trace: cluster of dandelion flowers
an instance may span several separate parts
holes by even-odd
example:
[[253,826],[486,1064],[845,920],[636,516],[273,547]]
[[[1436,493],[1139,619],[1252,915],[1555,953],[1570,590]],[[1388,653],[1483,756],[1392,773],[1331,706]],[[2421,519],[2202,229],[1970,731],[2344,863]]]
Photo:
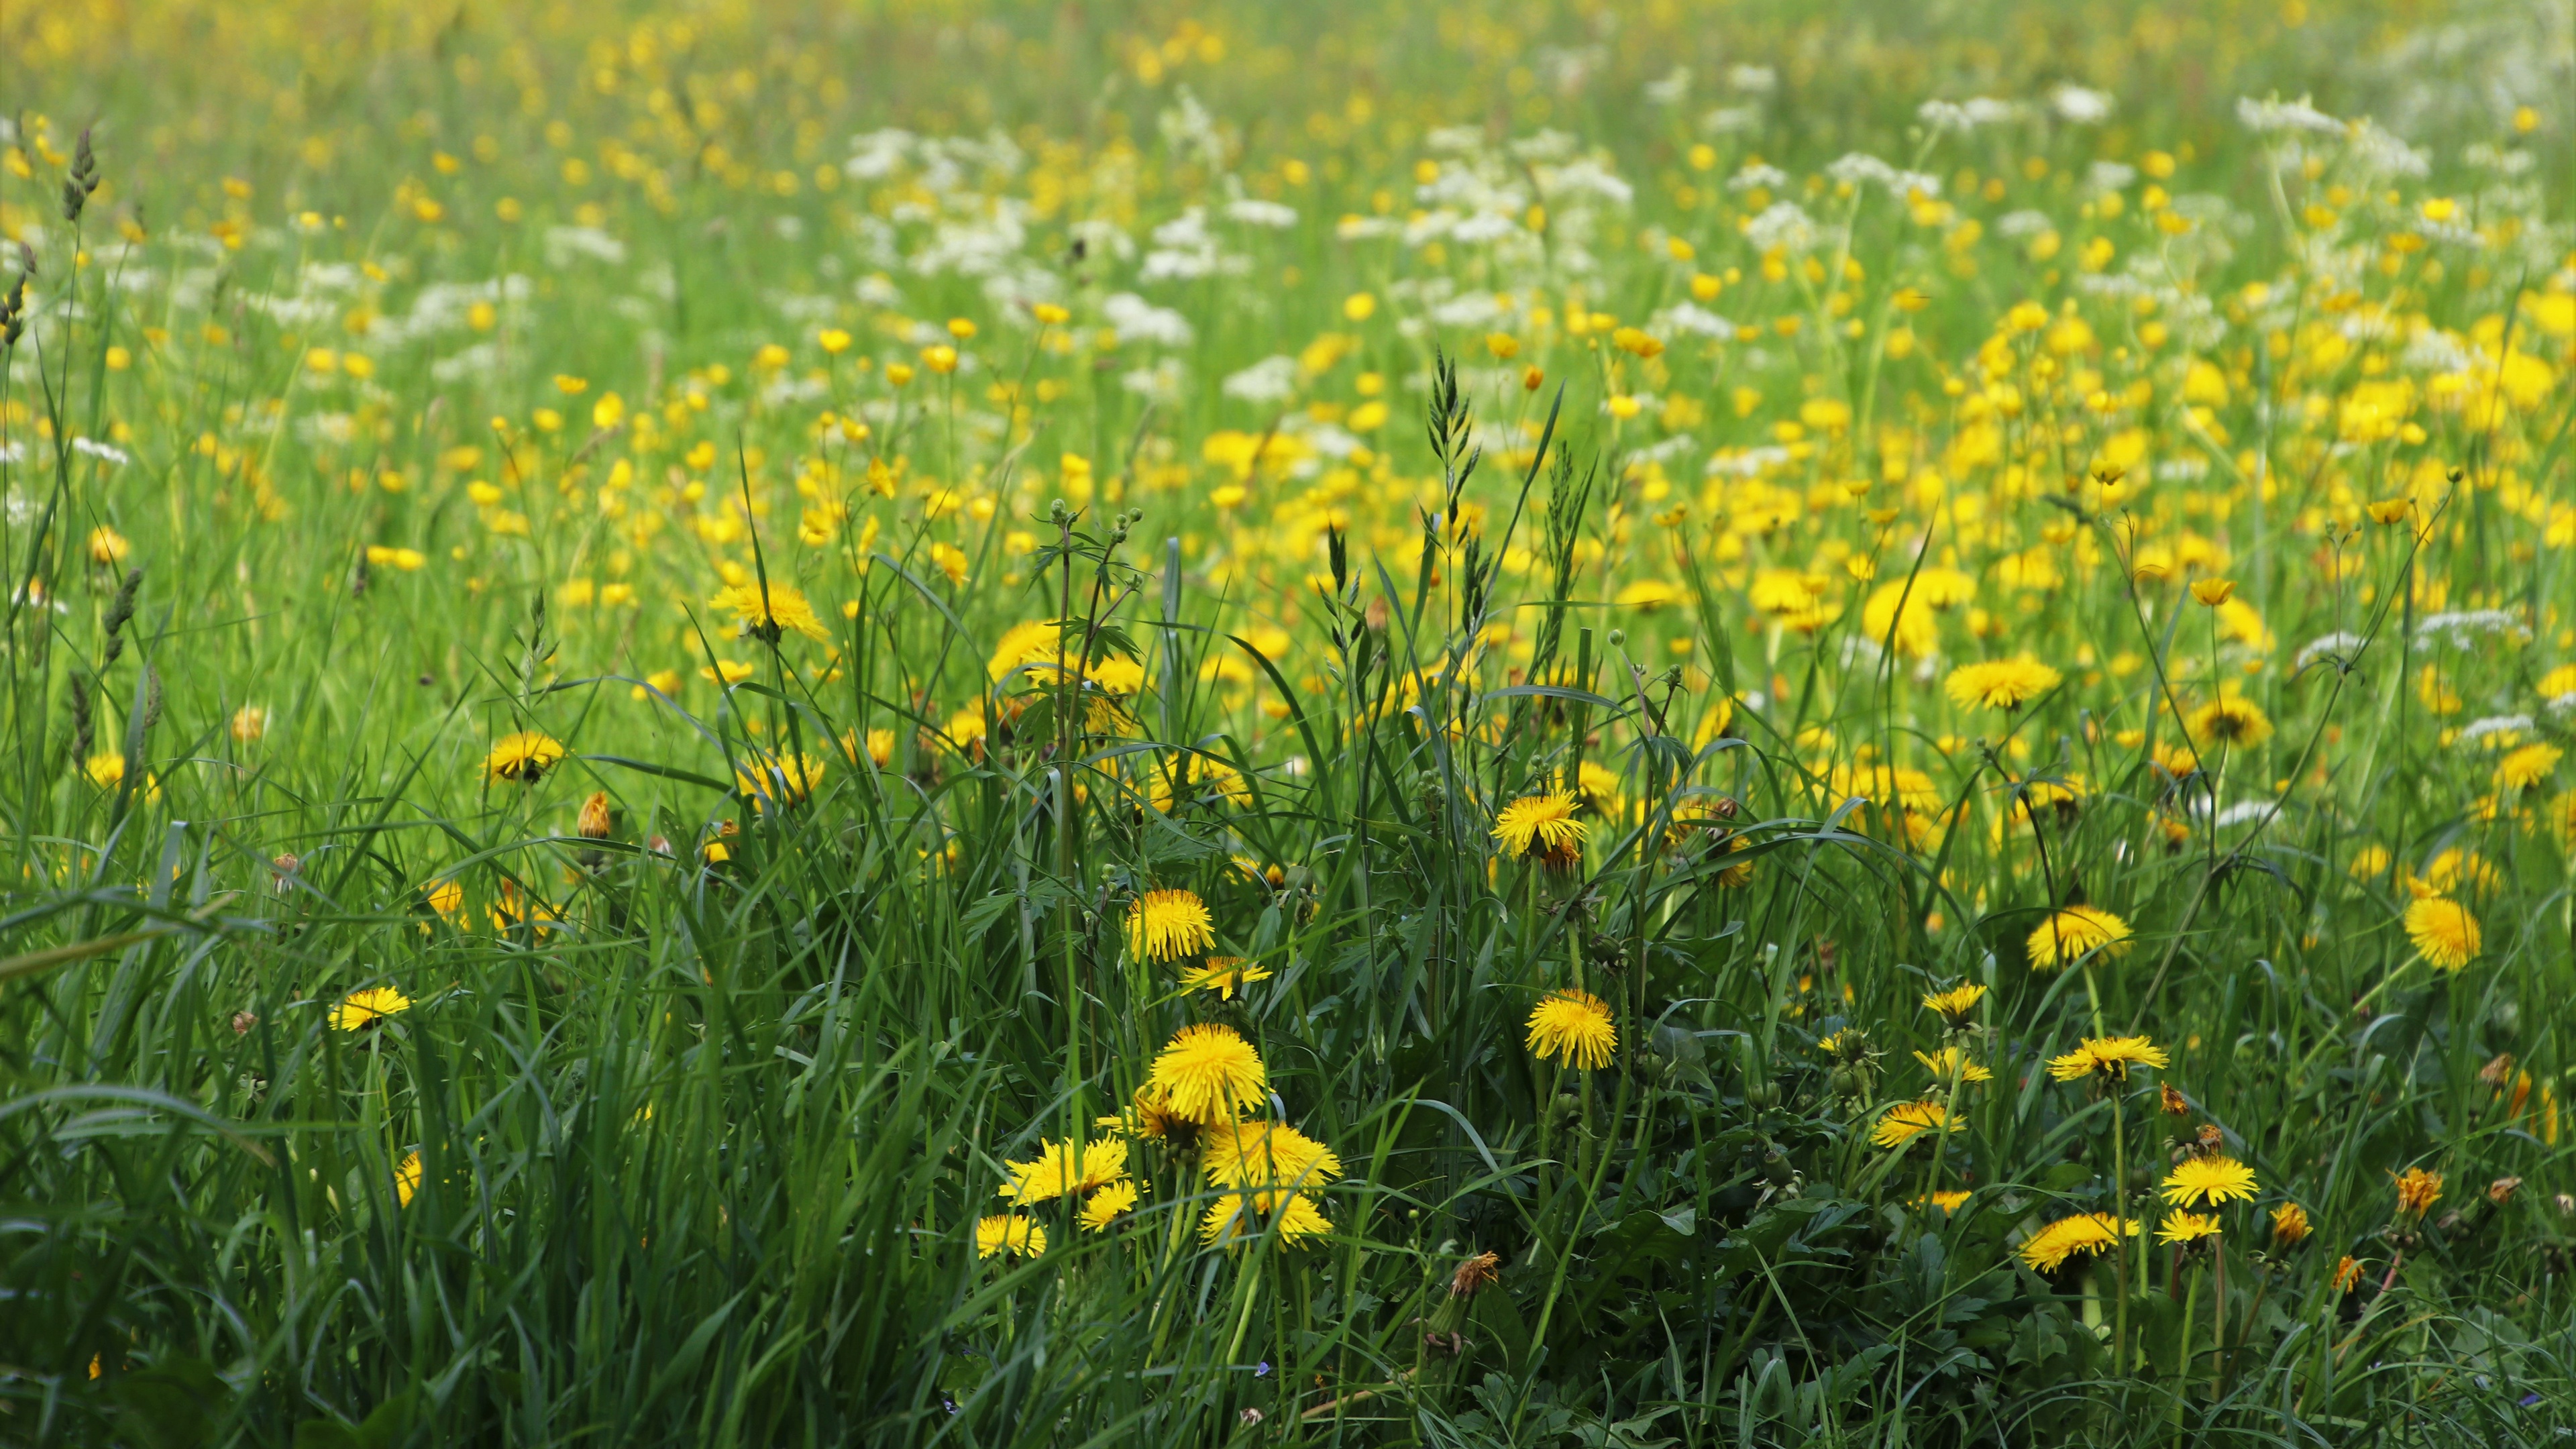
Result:
[[1128,1143],[1124,1138],[1112,1137],[1084,1144],[1078,1152],[1071,1141],[1043,1141],[1038,1158],[1025,1162],[1013,1161],[1006,1164],[1012,1178],[1000,1187],[998,1194],[1025,1206],[1058,1198],[1084,1195],[1128,1178]]
[[1983,661],[1963,665],[1952,671],[1945,684],[1946,693],[1960,706],[2012,710],[2057,686],[2062,677],[2059,671],[2025,654],[2012,659]]
[[2190,1158],[2176,1166],[2161,1182],[2163,1200],[2177,1206],[2220,1206],[2235,1200],[2251,1201],[2259,1187],[2252,1168],[2222,1155]]
[[495,743],[487,756],[485,767],[489,779],[532,785],[539,781],[568,755],[565,745],[540,731],[518,731],[505,736]]
[[2071,1082],[2097,1076],[2106,1080],[2126,1081],[2132,1067],[2143,1066],[2161,1069],[2168,1065],[2168,1055],[2144,1036],[2084,1039],[2075,1051],[2051,1058],[2048,1065],[2051,1076],[2060,1082]]
[[2184,1211],[2168,1213],[2161,1222],[2157,1235],[2158,1241],[2166,1244],[2186,1247],[2220,1237],[2222,1229],[2220,1221],[2215,1215]]
[[2482,931],[2476,918],[2463,904],[2442,896],[2426,896],[2411,901],[2404,914],[2404,925],[2409,941],[2427,962],[2442,970],[2458,972],[2478,955],[2482,947]]
[[1005,1253],[1024,1258],[1042,1255],[1047,1249],[1047,1237],[1044,1227],[1029,1217],[1014,1213],[984,1217],[977,1222],[975,1233],[978,1259],[988,1259]]
[[1126,920],[1126,937],[1130,953],[1139,958],[1159,962],[1169,962],[1204,953],[1215,944],[1212,918],[1203,901],[1193,892],[1179,888],[1147,891],[1132,901]]
[[2080,961],[2098,950],[2111,960],[2126,955],[2131,948],[2132,929],[2120,916],[2098,907],[2078,903],[2054,911],[2029,936],[2026,949],[2033,970],[2056,970]]
[[827,640],[831,635],[801,590],[776,581],[758,581],[723,588],[710,602],[711,608],[735,614],[740,633],[774,645],[789,629],[817,641]]
[[2137,1219],[2123,1219],[2104,1212],[2089,1212],[2057,1220],[2036,1231],[2018,1250],[2024,1263],[2037,1272],[2054,1272],[2073,1255],[2098,1255],[2115,1246],[2123,1235],[2134,1237],[2142,1231]]
[[1490,834],[1505,856],[1512,859],[1525,858],[1534,851],[1552,860],[1570,858],[1579,848],[1588,828],[1575,818],[1579,803],[1574,793],[1562,790],[1515,799],[1499,810]]
[[1610,1007],[1602,999],[1578,988],[1565,988],[1550,993],[1535,1005],[1527,1021],[1527,1047],[1536,1057],[1585,1070],[1599,1070],[1612,1062],[1617,1038]]
[[1902,1148],[1918,1137],[1935,1130],[1957,1132],[1963,1124],[1951,1115],[1944,1105],[1936,1102],[1910,1101],[1896,1104],[1883,1115],[1872,1133],[1872,1143],[1882,1148],[1893,1149]]
[[355,1031],[375,1025],[409,1009],[413,1002],[398,990],[388,987],[364,989],[350,993],[331,1010],[329,1021],[334,1030]]
[[1266,1069],[1257,1051],[1234,1030],[1221,1025],[1201,1024],[1182,1028],[1153,1061],[1148,1083],[1159,1092],[1164,1110],[1200,1125],[1231,1121],[1260,1104],[1267,1090]]

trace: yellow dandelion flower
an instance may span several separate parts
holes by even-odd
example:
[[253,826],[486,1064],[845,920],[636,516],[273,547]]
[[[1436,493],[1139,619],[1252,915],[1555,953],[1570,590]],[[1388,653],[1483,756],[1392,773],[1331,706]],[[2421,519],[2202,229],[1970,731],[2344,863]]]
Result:
[[532,786],[569,754],[567,748],[541,731],[518,731],[505,736],[496,742],[487,756],[485,766],[488,778],[498,781],[509,781]]
[[1935,1191],[1912,1199],[1912,1205],[1936,1207],[1945,1213],[1954,1213],[1960,1207],[1966,1204],[1972,1196],[1972,1191],[1953,1189]]
[[2097,950],[2110,960],[2126,955],[2131,948],[2131,927],[2117,914],[2094,906],[2078,904],[2054,911],[2028,938],[2027,950],[2033,970],[2052,970],[2077,963]]
[[2271,1230],[2274,1243],[2284,1249],[2294,1247],[2311,1235],[2312,1228],[2308,1214],[2302,1205],[2293,1201],[2280,1203],[2271,1213]]
[[2185,723],[2192,737],[2203,745],[2226,744],[2249,748],[2263,743],[2273,734],[2273,726],[2259,706],[2239,694],[2226,693],[2196,708]]
[[986,1259],[1006,1253],[1022,1257],[1042,1256],[1048,1245],[1044,1227],[1031,1219],[1015,1213],[982,1217],[977,1223],[975,1233],[978,1259]]
[[1574,818],[1578,802],[1572,792],[1558,791],[1519,798],[1505,805],[1497,814],[1491,834],[1508,858],[1519,859],[1530,854],[1534,845],[1547,854],[1579,845],[1587,834],[1584,823]]
[[1992,1071],[1966,1058],[1962,1047],[1950,1046],[1933,1053],[1915,1051],[1912,1056],[1930,1071],[1937,1082],[1945,1084],[1955,1081],[1972,1084],[1992,1081]]
[[789,629],[818,641],[829,640],[830,632],[803,593],[792,586],[772,580],[725,587],[710,602],[710,608],[734,614],[740,633],[774,644]]
[[[113,791],[123,783],[127,772],[126,759],[121,753],[105,752],[89,757],[84,766],[84,774],[100,790]],[[147,770],[142,777],[142,782],[135,792],[149,801],[158,801],[160,794],[157,778]]]
[[1132,902],[1126,920],[1127,944],[1133,956],[1165,963],[1204,952],[1215,944],[1212,918],[1202,900],[1192,891],[1176,889],[1147,891]]
[[1883,1148],[1901,1148],[1923,1134],[1936,1130],[1956,1132],[1964,1125],[1949,1114],[1945,1106],[1939,1103],[1912,1101],[1898,1103],[1883,1115],[1872,1133],[1872,1143]]
[[1184,969],[1181,985],[1186,989],[1215,992],[1230,1001],[1244,986],[1270,978],[1274,974],[1240,958],[1226,957],[1209,957],[1203,966]]
[[1161,1092],[1165,1109],[1194,1123],[1228,1122],[1261,1105],[1267,1089],[1266,1069],[1254,1047],[1228,1026],[1201,1024],[1182,1028],[1155,1059],[1149,1081]]
[[2427,961],[2441,970],[2460,971],[2481,952],[2482,934],[2477,918],[2462,904],[2441,896],[2426,896],[2409,902],[2402,920],[2410,942]]
[[1232,1242],[1259,1236],[1266,1228],[1275,1228],[1282,1240],[1293,1245],[1333,1231],[1333,1225],[1303,1193],[1254,1192],[1250,1194],[1226,1193],[1207,1210],[1201,1221],[1202,1240],[1209,1243]]
[[2219,1206],[2234,1200],[2251,1200],[2259,1187],[2253,1169],[2226,1156],[2194,1157],[2177,1165],[2161,1182],[2163,1200],[2179,1206]]
[[2075,1051],[2050,1059],[2049,1070],[2055,1080],[2070,1082],[2096,1075],[2112,1080],[2125,1081],[2132,1067],[2143,1066],[2161,1069],[2168,1065],[2168,1055],[2144,1036],[2084,1039]]
[[1210,1185],[1234,1189],[1283,1188],[1307,1191],[1343,1175],[1341,1160],[1327,1147],[1284,1123],[1255,1120],[1214,1126],[1201,1140],[1202,1166]]
[[1617,1039],[1610,1006],[1600,998],[1579,989],[1567,988],[1550,993],[1535,1005],[1527,1020],[1527,1047],[1536,1057],[1585,1070],[1598,1070],[1611,1064]]
[[760,809],[772,801],[788,806],[802,802],[810,796],[823,777],[827,763],[823,758],[799,752],[789,756],[775,756],[755,751],[736,766],[737,788]]
[[2494,784],[2498,790],[2523,790],[2540,783],[2548,777],[2563,757],[2563,751],[2557,746],[2544,742],[2536,742],[2515,748],[2505,755],[2494,771]]
[[1975,662],[1958,667],[1949,676],[1944,687],[1952,700],[1961,706],[2011,710],[2057,686],[2062,677],[2059,671],[2025,654],[2011,659]]
[[1969,1020],[1978,1004],[1990,989],[1981,984],[1966,984],[1944,992],[1924,994],[1920,1004],[1941,1016],[1946,1023],[1955,1029]]
[[2116,1245],[2122,1235],[2134,1237],[2142,1231],[2138,1220],[2117,1218],[2108,1213],[2092,1212],[2057,1220],[2034,1233],[2018,1251],[2026,1265],[2039,1272],[2052,1272],[2074,1255],[2096,1255]]
[[422,1182],[423,1166],[420,1154],[416,1150],[409,1153],[397,1166],[394,1176],[394,1185],[399,1207],[407,1207]]
[[406,1011],[414,1003],[399,991],[389,987],[363,989],[349,994],[330,1012],[330,1025],[337,1030],[356,1031],[375,1024]]
[[2221,1222],[2216,1216],[2185,1211],[2178,1211],[2166,1215],[2159,1227],[2157,1238],[2159,1242],[2175,1245],[2188,1245],[2221,1236]]
[[1139,1185],[1133,1178],[1103,1185],[1085,1200],[1079,1216],[1081,1228],[1089,1232],[1103,1232],[1135,1208],[1139,1195]]
[[1077,1153],[1071,1141],[1042,1141],[1040,1155],[1032,1161],[1006,1163],[1012,1179],[999,1187],[999,1194],[1024,1206],[1063,1196],[1078,1196],[1127,1178],[1128,1141],[1115,1136],[1087,1143]]
[[2442,1198],[2445,1178],[2420,1167],[2410,1167],[2402,1174],[2392,1174],[2401,1214],[2422,1214]]

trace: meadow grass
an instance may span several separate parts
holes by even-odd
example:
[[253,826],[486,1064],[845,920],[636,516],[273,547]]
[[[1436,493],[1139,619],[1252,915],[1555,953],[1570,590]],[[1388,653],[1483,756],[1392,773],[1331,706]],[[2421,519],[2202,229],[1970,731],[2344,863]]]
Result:
[[2576,980],[2576,794],[2560,774],[2575,695],[2575,28],[2552,4],[2005,4],[414,7],[153,0],[0,14],[12,115],[0,137],[6,689],[0,984],[0,1442],[38,1444],[2546,1444],[2574,1421],[2564,1003]]

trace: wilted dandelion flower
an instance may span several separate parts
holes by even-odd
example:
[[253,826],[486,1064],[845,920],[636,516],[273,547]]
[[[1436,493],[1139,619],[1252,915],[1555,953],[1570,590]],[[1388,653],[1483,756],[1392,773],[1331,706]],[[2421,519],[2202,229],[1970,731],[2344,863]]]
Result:
[[1937,1013],[1953,1029],[1963,1026],[1970,1020],[1977,1005],[1990,989],[1981,984],[1966,984],[1944,992],[1925,994],[1921,1000],[1923,1006]]
[[2074,1255],[2097,1255],[2116,1245],[2122,1235],[2136,1237],[2142,1229],[2138,1220],[2118,1218],[2108,1213],[2090,1212],[2059,1219],[2036,1231],[2018,1251],[2027,1266],[2040,1272],[2053,1272]]
[[2349,1293],[2357,1287],[2361,1276],[2361,1266],[2358,1260],[2350,1255],[2345,1255],[2339,1261],[2333,1277],[2333,1284],[2337,1292]]
[[2284,1249],[2296,1246],[2310,1235],[2312,1228],[2307,1211],[2298,1202],[2290,1201],[2279,1204],[2271,1213],[2271,1230],[2274,1243]]
[[1260,1104],[1267,1087],[1266,1069],[1254,1047],[1232,1029],[1221,1025],[1201,1024],[1182,1028],[1155,1059],[1149,1081],[1162,1093],[1164,1106],[1178,1116],[1202,1124],[1229,1121]]
[[2225,1156],[2193,1157],[2179,1164],[2164,1179],[2161,1185],[2164,1201],[2181,1206],[2218,1206],[2233,1200],[2251,1200],[2258,1189],[2255,1174],[2249,1167]]
[[2461,903],[2439,896],[2426,896],[2410,902],[2402,918],[2410,943],[2431,965],[2446,971],[2460,971],[2481,952],[2482,934],[2477,918]]
[[827,640],[831,635],[803,593],[794,587],[774,581],[732,585],[720,591],[709,603],[712,608],[735,615],[740,632],[774,644],[789,629],[818,641]]
[[1202,900],[1192,891],[1176,889],[1146,891],[1132,902],[1126,920],[1126,936],[1130,952],[1141,959],[1166,962],[1201,953],[1215,945],[1212,918]]
[[2186,1246],[2221,1236],[2221,1224],[2217,1216],[2184,1211],[2166,1214],[2160,1225],[2157,1236],[2159,1242],[2173,1245]]
[[2018,658],[1970,663],[1953,670],[1944,687],[1952,700],[1962,706],[2011,710],[2056,686],[2062,677],[2057,670],[2024,654]]
[[1491,833],[1507,857],[1517,859],[1527,856],[1535,845],[1548,855],[1580,845],[1587,827],[1575,817],[1578,802],[1572,792],[1558,791],[1519,798],[1505,805],[1497,815]]
[[1087,1193],[1127,1177],[1128,1141],[1114,1137],[1086,1143],[1077,1154],[1072,1141],[1043,1141],[1039,1156],[1032,1161],[1006,1163],[1012,1179],[999,1187],[999,1194],[1025,1205]]
[[1616,1031],[1608,1003],[1581,989],[1567,988],[1552,992],[1536,1004],[1527,1020],[1527,1047],[1536,1057],[1585,1070],[1598,1070],[1611,1064],[1616,1043]]
[[2097,950],[2113,960],[2128,953],[2132,931],[2122,917],[2096,906],[2077,904],[2054,911],[2028,938],[2027,949],[2032,969],[2045,971],[2072,965]]
[[2076,1050],[2050,1059],[2049,1070],[2055,1080],[2070,1082],[2097,1075],[2109,1080],[2125,1081],[2133,1065],[2163,1069],[2168,1063],[2167,1054],[2143,1036],[2084,1039]]
[[986,1259],[1006,1253],[1022,1257],[1042,1256],[1047,1246],[1047,1235],[1042,1225],[1027,1217],[1015,1213],[982,1217],[976,1225],[976,1246],[978,1259]]
[[388,987],[363,989],[349,994],[330,1013],[330,1025],[338,1030],[355,1031],[373,1025],[407,1010],[413,1003],[398,990]]
[[564,745],[540,731],[519,731],[505,736],[495,743],[487,757],[486,769],[489,779],[534,785],[569,753]]
[[1132,1178],[1104,1185],[1092,1193],[1084,1202],[1079,1217],[1081,1227],[1087,1232],[1103,1232],[1113,1225],[1118,1218],[1132,1211],[1139,1197],[1139,1184]]
[[1896,1104],[1884,1114],[1872,1132],[1872,1143],[1882,1148],[1901,1148],[1923,1134],[1935,1130],[1958,1131],[1963,1124],[1952,1117],[1941,1103],[1910,1101]]
[[2445,1178],[2420,1167],[2410,1167],[2402,1174],[2392,1174],[2400,1215],[2420,1215],[2441,1199]]

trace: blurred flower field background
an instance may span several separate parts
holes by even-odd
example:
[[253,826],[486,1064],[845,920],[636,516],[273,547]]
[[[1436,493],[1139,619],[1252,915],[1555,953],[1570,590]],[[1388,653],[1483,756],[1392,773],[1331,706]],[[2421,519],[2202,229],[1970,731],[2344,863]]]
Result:
[[2576,19],[2546,0],[1300,4],[399,5],[103,0],[0,12],[0,470],[7,668],[0,994],[0,1441],[33,1445],[778,1444],[2542,1444],[2574,1420],[2576,852],[2576,144]]

